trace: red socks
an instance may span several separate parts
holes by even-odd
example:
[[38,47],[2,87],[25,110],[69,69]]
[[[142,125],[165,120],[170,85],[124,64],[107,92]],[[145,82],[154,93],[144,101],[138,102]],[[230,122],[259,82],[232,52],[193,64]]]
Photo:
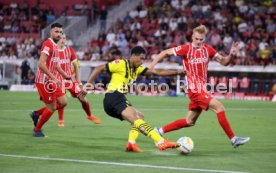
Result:
[[224,111],[217,113],[217,117],[220,124],[223,129],[227,135],[229,139],[231,139],[235,136],[233,131],[232,130],[230,126],[230,124],[229,124]]
[[[233,131],[232,130],[229,124],[224,111],[217,113],[217,117],[220,124],[223,129],[227,135],[229,139],[231,139],[235,136]],[[164,133],[165,133],[176,130],[186,127],[187,127],[191,126],[187,123],[186,119],[179,119],[171,123],[166,125],[167,126],[162,127]]]
[[34,130],[36,131],[40,131],[42,127],[50,118],[53,113],[54,112],[52,112],[46,108],[45,109],[42,114]]
[[57,102],[56,106],[56,110],[63,109],[65,107],[61,107]]
[[181,128],[187,127],[191,126],[187,123],[186,119],[179,119],[171,123],[166,125],[167,126],[162,127],[164,133],[166,133],[172,131],[177,130]]
[[88,102],[82,102],[81,101],[82,107],[86,113],[88,115],[86,116],[91,116],[92,114],[91,113],[90,106]]
[[[36,112],[36,115],[41,116],[39,115],[43,115],[42,114],[46,108],[47,107],[44,107],[40,109],[34,112]],[[58,103],[56,107],[57,110],[62,109],[63,109]]]
[[44,111],[46,108],[47,107],[44,107],[40,109],[34,112],[36,112],[36,115],[40,116]]
[[60,108],[59,110],[58,108],[58,115],[59,121],[62,121],[63,119],[64,112],[64,108]]

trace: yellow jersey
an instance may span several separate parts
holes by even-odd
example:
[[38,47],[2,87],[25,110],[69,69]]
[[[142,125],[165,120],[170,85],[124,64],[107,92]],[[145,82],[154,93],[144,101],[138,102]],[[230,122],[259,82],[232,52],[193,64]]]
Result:
[[147,68],[142,66],[139,66],[139,67],[135,69],[130,67],[130,63],[128,59],[117,59],[119,60],[115,60],[106,64],[106,70],[111,73],[111,79],[109,84],[107,88],[107,92],[117,91],[123,93],[127,93],[128,91],[128,84],[130,84],[134,82],[137,78],[139,74],[143,75],[147,70]]

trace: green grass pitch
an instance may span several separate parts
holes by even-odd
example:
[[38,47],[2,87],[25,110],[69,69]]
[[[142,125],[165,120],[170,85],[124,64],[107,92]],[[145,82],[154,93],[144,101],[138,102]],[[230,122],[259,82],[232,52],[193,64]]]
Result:
[[[65,110],[65,127],[57,127],[57,112],[53,115],[43,129],[48,138],[36,138],[32,137],[33,124],[28,114],[32,110],[42,107],[43,103],[39,101],[37,93],[31,92],[14,92],[0,91],[0,173],[61,173],[74,173],[78,172],[85,173],[101,172],[108,173],[142,173],[189,172],[236,172],[273,173],[276,169],[276,104],[269,102],[253,101],[223,100],[222,102],[226,108],[227,117],[235,133],[240,136],[251,136],[251,142],[234,150],[217,121],[215,113],[209,111],[203,113],[194,127],[183,129],[166,134],[166,138],[174,141],[183,136],[188,136],[192,138],[195,144],[195,150],[189,155],[180,155],[177,150],[170,150],[159,152],[151,140],[140,134],[137,142],[144,152],[137,154],[124,152],[128,136],[129,124],[110,117],[105,114],[102,105],[103,95],[88,95],[92,110],[102,121],[102,125],[96,125],[87,120],[79,102],[75,99],[68,98],[68,104]],[[188,99],[181,97],[154,97],[128,96],[128,98],[137,109],[144,113],[146,122],[154,126],[161,126],[186,115]]]

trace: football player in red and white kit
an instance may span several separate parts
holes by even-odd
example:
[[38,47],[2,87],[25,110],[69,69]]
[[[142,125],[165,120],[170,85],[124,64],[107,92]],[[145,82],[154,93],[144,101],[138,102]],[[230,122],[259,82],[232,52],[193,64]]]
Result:
[[158,62],[168,56],[172,55],[179,56],[183,57],[183,67],[187,72],[186,79],[188,90],[188,95],[190,102],[188,108],[188,113],[186,118],[179,119],[171,123],[160,128],[155,129],[162,135],[168,132],[195,125],[196,122],[202,111],[210,109],[216,113],[218,121],[228,137],[231,141],[233,147],[235,148],[249,141],[251,139],[248,137],[237,137],[232,130],[228,121],[225,114],[225,110],[222,104],[218,100],[214,98],[207,92],[206,87],[207,74],[208,64],[211,58],[213,59],[221,64],[225,66],[229,65],[232,59],[236,56],[237,52],[237,43],[233,44],[229,55],[225,57],[219,54],[214,48],[209,45],[204,43],[205,37],[206,39],[207,29],[203,24],[193,29],[192,42],[187,44],[182,45],[162,51],[161,53],[157,55],[153,62],[149,66],[149,68],[153,68]]
[[63,78],[70,79],[70,78],[61,68],[59,64],[59,57],[57,43],[61,37],[62,31],[63,33],[62,25],[58,23],[51,24],[50,36],[47,40],[42,43],[41,52],[38,64],[39,69],[36,75],[35,82],[41,100],[45,103],[45,107],[31,113],[31,117],[34,123],[35,127],[33,131],[33,136],[38,137],[45,137],[41,130],[43,125],[48,121],[55,110],[66,106],[67,102],[65,94],[62,90],[61,85]]
[[[100,119],[93,115],[91,112],[89,101],[82,95],[80,95],[80,94],[82,90],[82,85],[80,79],[79,70],[77,62],[77,58],[75,52],[72,47],[67,47],[66,44],[66,35],[63,33],[58,43],[58,49],[60,61],[60,65],[63,70],[67,75],[71,77],[71,80],[64,80],[65,88],[66,89],[70,92],[72,96],[78,98],[78,99],[82,105],[83,110],[86,112],[86,117],[87,119],[92,121],[96,124],[100,124],[101,123]],[[59,119],[58,126],[62,127],[64,126],[64,122],[63,118],[64,114],[64,109],[62,108],[58,110]],[[71,68],[71,63],[72,63],[76,77],[74,75]]]

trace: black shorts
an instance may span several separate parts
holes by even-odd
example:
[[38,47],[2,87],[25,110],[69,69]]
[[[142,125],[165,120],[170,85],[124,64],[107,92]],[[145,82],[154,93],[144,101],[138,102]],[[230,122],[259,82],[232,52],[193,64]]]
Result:
[[117,91],[115,91],[111,93],[106,93],[104,99],[103,103],[104,105],[104,109],[106,113],[110,116],[121,120],[122,122],[123,118],[121,114],[123,110],[125,110],[126,107],[131,106],[131,103],[126,99],[125,94],[121,93]]

